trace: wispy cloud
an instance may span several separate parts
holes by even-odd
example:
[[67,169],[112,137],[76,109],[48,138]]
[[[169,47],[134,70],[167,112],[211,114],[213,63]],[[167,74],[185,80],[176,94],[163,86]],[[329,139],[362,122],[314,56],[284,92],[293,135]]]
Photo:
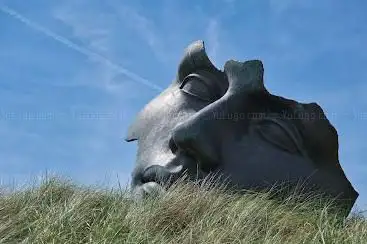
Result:
[[[42,122],[46,127],[52,129],[47,131],[40,130],[41,121],[28,121],[17,119],[18,129],[11,131],[5,123],[0,124],[0,133],[9,143],[10,137],[14,142],[11,147],[3,148],[0,153],[3,162],[0,167],[6,167],[12,164],[11,170],[7,169],[5,174],[0,177],[5,181],[16,178],[19,183],[41,168],[55,170],[61,174],[66,174],[84,183],[92,183],[103,176],[104,172],[108,175],[119,174],[122,184],[126,182],[135,153],[126,151],[122,147],[122,139],[130,119],[135,112],[133,106],[128,105],[147,91],[162,91],[161,87],[118,64],[100,53],[114,53],[108,30],[101,28],[88,28],[70,15],[61,20],[67,20],[66,24],[74,30],[71,36],[60,35],[35,22],[9,7],[0,4],[0,11],[17,20],[34,30],[65,46],[71,50],[84,55],[91,61],[74,75],[74,84],[83,84],[89,87],[92,82],[103,88],[99,95],[100,102],[87,103],[90,98],[82,98],[89,93],[84,88],[80,99],[70,105],[74,108],[79,108],[80,112],[86,112],[93,116],[106,113],[111,116],[107,118],[78,118],[76,113],[67,115]],[[39,97],[32,99],[42,112],[44,101]],[[53,103],[49,105],[53,112],[60,113],[60,104]],[[31,138],[27,135],[31,130],[40,132],[39,138]],[[77,130],[71,135],[58,134],[57,130],[62,131]],[[114,96],[105,97],[105,90],[119,93]],[[74,92],[73,86],[67,89],[69,93]],[[139,88],[141,83],[150,89]],[[25,129],[21,134],[19,126]],[[129,166],[127,164],[124,160],[129,161]],[[66,75],[63,79],[70,78]],[[27,142],[33,146],[27,146]]]
[[287,10],[297,2],[297,0],[269,0],[270,7],[276,12],[279,14],[280,14]]
[[110,4],[115,12],[121,23],[126,28],[134,31],[150,48],[158,60],[166,61],[166,55],[167,55],[164,51],[165,43],[163,35],[165,33],[157,31],[157,27],[154,21],[145,16],[140,12],[136,9],[131,7],[126,4],[117,3],[113,1],[109,1],[108,4]]
[[[222,36],[220,23],[223,16],[227,16],[222,11],[213,13],[204,8],[195,4],[188,8],[182,8],[182,3],[178,2],[166,2],[159,10],[153,18],[148,8],[137,3],[134,6],[130,3],[126,2],[122,3],[118,1],[111,0],[106,2],[118,16],[120,27],[133,32],[139,39],[145,43],[155,55],[156,59],[162,63],[171,65],[173,61],[178,61],[177,58],[182,52],[184,47],[193,41],[200,39],[204,40],[213,60],[217,60],[220,56],[221,50],[220,41]],[[225,3],[232,6],[234,2],[233,0]],[[227,4],[223,9],[228,10]]]
[[148,87],[157,91],[161,91],[164,89],[159,86],[155,84],[150,81],[145,79],[110,60],[107,58],[91,50],[76,44],[68,39],[57,34],[39,24],[32,21],[16,11],[4,5],[0,5],[0,9],[1,11],[18,20],[25,24],[31,28],[47,36],[73,50],[85,55],[110,67],[114,70],[125,75],[130,78],[134,81],[143,84]]
[[333,3],[333,1],[327,0],[317,1],[319,0],[310,0],[306,1],[298,0],[269,0],[269,4],[272,10],[277,14],[283,14],[287,11],[296,8],[304,8],[302,9],[309,8],[318,8],[328,3]]
[[211,48],[208,51],[210,52],[213,59],[216,60],[220,48],[219,33],[219,25],[218,20],[214,19],[210,19],[208,25],[206,32],[206,37]]

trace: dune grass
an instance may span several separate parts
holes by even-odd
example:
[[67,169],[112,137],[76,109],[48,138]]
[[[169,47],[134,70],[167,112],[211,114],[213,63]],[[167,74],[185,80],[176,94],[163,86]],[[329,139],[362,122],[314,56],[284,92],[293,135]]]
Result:
[[356,215],[342,221],[337,214],[331,214],[329,203],[320,202],[317,197],[301,200],[295,196],[279,201],[269,199],[269,193],[230,194],[222,188],[206,183],[199,184],[179,182],[165,194],[158,197],[153,197],[137,202],[129,198],[126,190],[109,190],[105,188],[80,186],[64,179],[53,177],[45,180],[39,185],[0,195],[0,243],[165,243],[272,243],[367,243],[367,223],[364,218]]

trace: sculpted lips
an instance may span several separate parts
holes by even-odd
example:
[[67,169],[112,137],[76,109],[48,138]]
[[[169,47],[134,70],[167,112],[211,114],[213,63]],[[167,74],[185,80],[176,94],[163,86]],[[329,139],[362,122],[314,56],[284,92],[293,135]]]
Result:
[[195,175],[197,179],[204,178],[205,175],[202,173],[194,159],[188,156],[181,153],[178,157],[176,157],[172,160],[166,164],[160,165],[153,165],[149,166],[143,171],[141,181],[141,185],[136,187],[135,194],[137,198],[143,198],[147,196],[155,196],[160,194],[164,192],[164,191],[181,177],[186,176],[190,179],[195,179]]

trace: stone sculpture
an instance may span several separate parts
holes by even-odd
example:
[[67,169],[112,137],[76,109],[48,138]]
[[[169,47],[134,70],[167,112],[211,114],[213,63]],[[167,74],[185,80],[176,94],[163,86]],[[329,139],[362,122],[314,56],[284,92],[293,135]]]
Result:
[[242,189],[264,189],[283,182],[292,185],[302,183],[303,189],[318,189],[336,199],[343,200],[344,207],[349,213],[358,195],[346,177],[339,163],[338,154],[338,137],[336,129],[331,125],[320,106],[315,103],[303,103],[273,95],[264,87],[263,76],[264,71],[262,62],[257,60],[243,62],[227,61],[223,71],[217,69],[211,62],[206,54],[203,40],[191,44],[186,50],[178,68],[177,77],[170,86],[148,104],[139,114],[135,122],[130,127],[125,141],[139,140],[136,164],[132,176],[132,188],[136,194],[147,194],[156,190],[162,190],[181,176],[185,172],[190,179],[201,179],[210,173],[225,176],[229,184]]

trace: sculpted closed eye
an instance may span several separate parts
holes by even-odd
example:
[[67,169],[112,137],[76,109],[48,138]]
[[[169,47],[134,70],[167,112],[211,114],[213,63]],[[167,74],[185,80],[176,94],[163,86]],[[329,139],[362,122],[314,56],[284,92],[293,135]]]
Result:
[[291,125],[285,122],[278,120],[264,120],[257,125],[256,129],[262,138],[283,150],[293,154],[303,154],[301,144],[301,139],[298,133],[295,128]]
[[180,89],[184,92],[188,94],[196,97],[202,100],[208,101],[210,102],[214,100],[216,96],[213,93],[211,89],[212,89],[205,81],[197,76],[193,75],[191,75],[186,78],[185,79],[180,87]]

